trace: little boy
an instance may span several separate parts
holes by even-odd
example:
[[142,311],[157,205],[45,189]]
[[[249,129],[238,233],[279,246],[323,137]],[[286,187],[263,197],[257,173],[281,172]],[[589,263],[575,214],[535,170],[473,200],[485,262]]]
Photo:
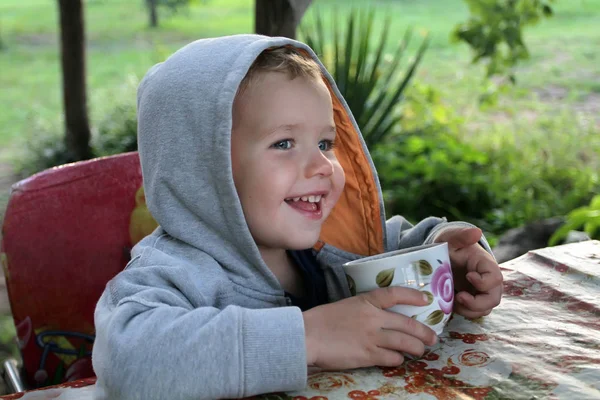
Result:
[[369,255],[436,241],[449,241],[457,290],[455,311],[470,318],[485,315],[500,302],[502,276],[479,229],[430,217],[413,227],[399,216],[385,221],[381,192],[371,160],[350,112],[326,70],[307,46],[289,39],[242,35],[193,42],[150,70],[138,90],[138,141],[148,207],[161,227],[134,247],[129,266],[109,283],[94,313],[97,333],[93,357],[98,399],[200,399],[237,398],[263,393],[300,389],[306,385],[307,367],[342,369],[379,365],[394,366],[403,362],[402,352],[419,355],[437,340],[432,330],[414,320],[384,310],[394,304],[426,305],[418,290],[389,287],[351,298],[342,263]]

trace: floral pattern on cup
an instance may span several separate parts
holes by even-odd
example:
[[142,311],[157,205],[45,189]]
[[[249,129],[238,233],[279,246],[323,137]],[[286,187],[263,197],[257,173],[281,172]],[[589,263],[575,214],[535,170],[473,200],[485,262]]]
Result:
[[453,282],[451,266],[448,262],[437,261],[442,265],[435,270],[431,282],[431,288],[433,295],[437,297],[440,308],[445,314],[449,314],[452,312],[454,296]]
[[382,271],[377,274],[376,278],[376,282],[377,286],[382,287],[388,287],[392,283],[394,276],[395,268],[390,268],[392,269],[387,269]]
[[433,269],[431,265],[428,261],[424,260],[419,260],[416,264],[417,267],[421,275],[426,276],[431,275]]

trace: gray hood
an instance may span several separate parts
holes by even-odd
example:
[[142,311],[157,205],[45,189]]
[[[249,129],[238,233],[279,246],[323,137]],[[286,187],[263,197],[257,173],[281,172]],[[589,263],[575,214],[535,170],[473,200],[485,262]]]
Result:
[[[340,243],[344,250],[365,255],[383,252],[384,234],[383,207],[378,183],[371,160],[354,121],[332,78],[309,47],[299,42],[284,38],[270,38],[257,35],[237,35],[228,37],[196,41],[182,48],[165,61],[153,67],[141,82],[138,93],[138,142],[148,208],[159,224],[169,235],[210,255],[226,269],[235,269],[242,279],[256,276],[256,272],[268,275],[274,288],[279,286],[262,261],[257,247],[251,237],[233,181],[230,154],[230,137],[232,126],[232,105],[239,85],[257,56],[267,48],[287,45],[295,47],[314,58],[321,66],[324,78],[332,93],[338,130],[346,133],[338,156],[346,172],[348,184],[344,194],[329,220],[333,221],[333,227],[323,229],[325,235],[330,230],[331,241],[339,240],[339,229],[354,232],[360,227],[365,232],[355,232],[353,241],[357,243],[367,242],[376,243],[365,250]],[[381,231],[376,235],[364,228],[368,220],[376,222],[370,230]],[[253,266],[239,270],[240,265]],[[323,240],[318,246],[323,246],[327,240]]]

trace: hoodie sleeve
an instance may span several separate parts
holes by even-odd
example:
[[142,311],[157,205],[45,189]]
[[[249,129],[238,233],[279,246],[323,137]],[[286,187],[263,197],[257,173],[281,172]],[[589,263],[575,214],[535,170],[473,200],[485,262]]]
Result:
[[[303,318],[300,309],[293,307],[250,309],[232,305],[221,309],[209,306],[195,307],[169,281],[160,287],[128,282],[124,284],[122,276],[109,283],[95,310],[96,338],[93,350],[93,366],[98,378],[97,387],[98,399],[124,400],[135,399],[195,399],[238,398],[263,393],[301,389],[306,386],[307,372]],[[120,296],[120,290],[134,294]],[[127,287],[135,285],[135,291]],[[154,276],[161,275],[156,270]]]
[[[386,247],[386,251],[391,251],[420,245],[433,243],[438,236],[445,230],[460,227],[475,227],[474,225],[464,222],[449,222],[444,218],[430,217],[425,219],[414,225],[413,225],[404,218],[400,216],[395,216],[386,221],[387,240]],[[482,247],[493,256],[493,252],[483,234],[479,242]]]

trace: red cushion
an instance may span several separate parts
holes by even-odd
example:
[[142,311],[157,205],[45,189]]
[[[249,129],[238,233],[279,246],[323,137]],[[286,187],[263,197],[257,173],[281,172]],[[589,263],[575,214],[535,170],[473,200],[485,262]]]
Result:
[[60,383],[93,375],[90,359],[94,330],[93,314],[96,303],[108,280],[123,269],[129,259],[129,250],[136,241],[153,230],[156,224],[145,207],[138,153],[127,153],[50,169],[17,183],[13,188],[5,216],[3,228],[2,257],[10,302],[20,344],[28,383],[34,387]]

